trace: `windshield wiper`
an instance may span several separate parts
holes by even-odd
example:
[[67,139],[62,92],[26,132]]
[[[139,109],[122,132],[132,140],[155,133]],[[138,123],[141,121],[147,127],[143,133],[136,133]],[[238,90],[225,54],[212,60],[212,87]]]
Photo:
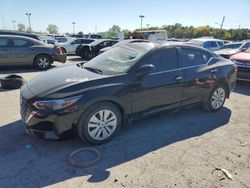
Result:
[[102,74],[102,71],[96,68],[92,67],[88,67],[84,66],[84,68],[90,71],[100,74]]

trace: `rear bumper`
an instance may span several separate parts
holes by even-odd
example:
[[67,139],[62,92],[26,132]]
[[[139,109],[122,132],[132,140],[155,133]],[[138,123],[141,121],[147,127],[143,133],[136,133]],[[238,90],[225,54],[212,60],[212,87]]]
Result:
[[65,63],[67,58],[67,55],[65,54],[55,54],[53,57],[53,61],[57,61],[63,63]]

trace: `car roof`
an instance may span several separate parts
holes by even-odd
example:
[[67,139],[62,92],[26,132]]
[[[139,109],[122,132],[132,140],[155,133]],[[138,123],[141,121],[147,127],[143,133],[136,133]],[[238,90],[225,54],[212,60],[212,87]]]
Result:
[[39,39],[39,35],[38,34],[30,33],[22,32],[8,31],[0,31],[0,35],[11,35],[26,36],[32,38]]
[[224,41],[220,39],[208,38],[194,38],[196,39],[191,39],[191,41],[200,41],[204,42],[209,41],[219,41],[223,42]]
[[8,38],[15,39],[13,38],[20,39],[24,39],[29,40],[34,42],[44,44],[39,40],[37,40],[33,38],[28,37],[19,35],[0,35],[0,38]]

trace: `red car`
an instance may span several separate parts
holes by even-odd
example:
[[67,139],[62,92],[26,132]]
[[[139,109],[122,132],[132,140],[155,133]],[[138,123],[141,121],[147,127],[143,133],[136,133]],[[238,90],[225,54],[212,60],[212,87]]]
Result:
[[240,80],[250,81],[250,48],[249,48],[243,52],[236,54],[230,57],[230,61],[231,60],[237,65],[238,69],[237,75],[237,79]]

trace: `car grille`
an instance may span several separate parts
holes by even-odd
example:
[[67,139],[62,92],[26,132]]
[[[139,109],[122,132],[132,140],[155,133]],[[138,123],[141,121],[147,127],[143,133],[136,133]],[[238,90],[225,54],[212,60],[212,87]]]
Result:
[[250,62],[248,61],[234,61],[236,64],[239,70],[239,68],[245,69],[248,69],[249,71],[250,67]]
[[26,121],[29,116],[31,112],[30,108],[29,108],[30,106],[29,101],[23,97],[21,95],[20,98],[20,111],[21,117],[23,121]]

